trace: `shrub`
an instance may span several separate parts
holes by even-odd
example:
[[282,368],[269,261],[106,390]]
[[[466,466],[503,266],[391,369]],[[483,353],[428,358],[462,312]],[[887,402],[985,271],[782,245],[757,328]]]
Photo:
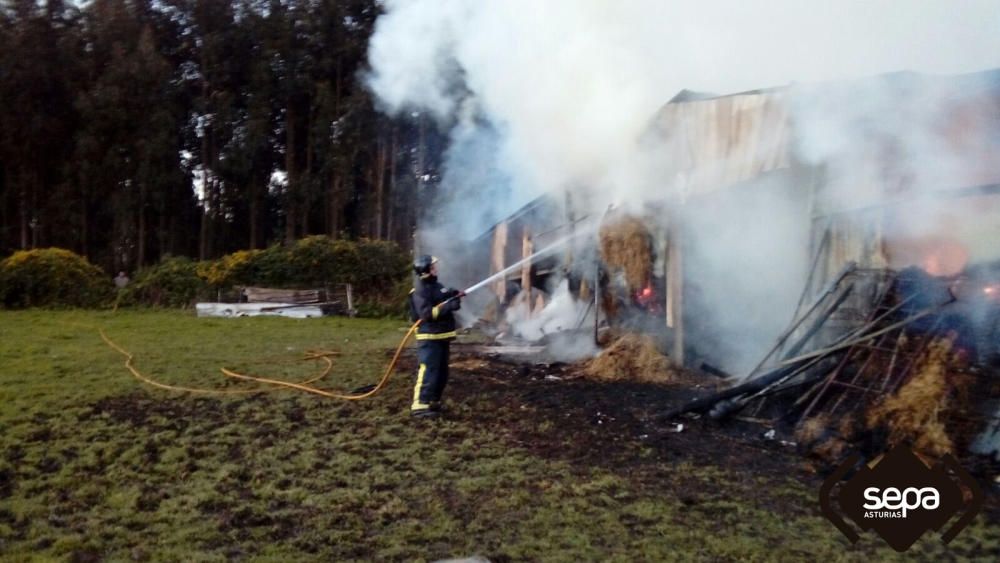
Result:
[[143,303],[164,306],[186,306],[199,296],[213,297],[207,290],[227,290],[239,285],[284,288],[305,288],[331,286],[349,282],[354,288],[356,308],[361,316],[401,316],[406,314],[406,297],[410,288],[409,255],[392,242],[368,240],[355,241],[335,240],[321,235],[303,238],[290,247],[275,245],[263,250],[246,250],[233,253],[211,262],[194,263],[182,258],[171,258],[156,266],[141,270],[119,300],[122,305]]
[[223,288],[235,285],[250,285],[261,277],[260,270],[263,261],[262,256],[267,251],[255,250],[243,250],[224,256],[216,261],[200,263],[198,267],[198,275],[209,285],[216,288]]
[[126,287],[120,298],[120,304],[141,304],[170,307],[188,307],[199,297],[207,295],[208,286],[199,274],[199,270],[205,272],[206,266],[182,257],[168,257],[156,265],[140,269],[134,280]]
[[84,258],[68,250],[57,248],[48,248],[15,252],[0,263],[0,301],[4,306],[13,308],[35,306],[68,306],[91,307],[107,304],[113,296],[113,281],[102,270],[91,264]]
[[359,260],[352,283],[363,288],[372,288],[382,291],[390,289],[404,279],[409,286],[410,255],[402,250],[393,242],[363,239],[357,243]]
[[289,282],[296,284],[354,283],[360,266],[360,260],[358,244],[350,241],[332,240],[325,236],[310,236],[297,241],[289,252]]
[[409,312],[408,299],[410,291],[413,286],[411,276],[407,275],[397,280],[388,290],[378,291],[371,291],[367,290],[358,292],[355,307],[358,316],[363,317],[393,318],[408,319]]

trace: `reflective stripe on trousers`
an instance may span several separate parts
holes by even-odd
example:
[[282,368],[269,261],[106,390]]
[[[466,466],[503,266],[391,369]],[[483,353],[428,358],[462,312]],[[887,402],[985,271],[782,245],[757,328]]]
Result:
[[418,354],[419,368],[413,394],[412,410],[421,410],[429,408],[431,403],[440,401],[448,379],[449,372],[448,365],[450,353],[450,340],[420,340],[418,344]]

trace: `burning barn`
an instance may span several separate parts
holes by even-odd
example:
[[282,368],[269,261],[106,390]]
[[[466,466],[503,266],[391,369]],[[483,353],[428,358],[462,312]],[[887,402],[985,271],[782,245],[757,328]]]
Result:
[[[496,325],[533,326],[519,335],[533,341],[557,331],[581,331],[616,325],[651,334],[673,363],[694,367],[714,365],[734,376],[734,387],[681,410],[721,417],[744,411],[796,427],[803,442],[831,435],[829,419],[846,420],[834,433],[845,442],[874,427],[893,440],[940,435],[964,437],[932,440],[923,450],[936,454],[973,443],[968,428],[983,429],[996,405],[972,405],[967,397],[993,393],[991,370],[1000,355],[1000,71],[960,76],[942,77],[900,73],[844,83],[778,88],[721,96],[682,92],[655,114],[638,151],[660,187],[636,205],[619,201],[614,208],[594,206],[594,191],[565,190],[563,198],[547,194],[491,228],[474,242],[471,279],[495,273],[563,239],[572,241],[495,283],[483,317]],[[980,451],[997,450],[996,432],[989,429],[977,438]]]

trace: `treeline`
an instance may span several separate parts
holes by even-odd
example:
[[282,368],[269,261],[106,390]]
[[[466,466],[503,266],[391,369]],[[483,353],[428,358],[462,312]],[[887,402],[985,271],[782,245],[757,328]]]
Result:
[[393,120],[381,114],[359,78],[364,69],[368,41],[380,9],[378,0],[93,0],[81,3],[58,0],[0,0],[0,257],[19,249],[55,246],[70,249],[110,271],[133,271],[166,255],[211,259],[238,250],[291,242],[311,234],[395,241],[408,249],[420,205],[433,193],[443,140],[435,125],[418,115]]

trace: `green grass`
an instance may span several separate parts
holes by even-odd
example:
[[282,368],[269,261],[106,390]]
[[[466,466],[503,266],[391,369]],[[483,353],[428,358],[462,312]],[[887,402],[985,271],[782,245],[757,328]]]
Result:
[[512,439],[511,427],[518,425],[542,438],[575,434],[553,420],[502,419],[481,414],[518,411],[496,388],[477,388],[475,379],[454,375],[453,389],[467,400],[452,403],[450,418],[434,424],[407,418],[410,378],[397,375],[383,394],[362,402],[335,401],[290,390],[235,396],[198,396],[154,389],[137,382],[122,365],[124,359],[101,341],[95,326],[134,354],[140,371],[168,384],[236,388],[249,385],[223,378],[219,366],[293,380],[305,379],[323,367],[317,363],[292,361],[307,348],[339,349],[335,371],[320,383],[329,388],[349,389],[375,380],[405,329],[400,322],[352,319],[197,319],[190,312],[160,311],[119,312],[25,311],[0,313],[0,560],[150,560],[154,561],[425,560],[480,554],[499,560],[589,561],[680,560],[800,561],[995,559],[1000,550],[1000,530],[982,517],[946,548],[930,533],[907,554],[898,555],[869,533],[854,547],[817,513],[815,484],[803,482],[790,466],[787,476],[756,477],[743,468],[671,460],[637,446],[631,463],[589,464],[539,456],[528,444]]

